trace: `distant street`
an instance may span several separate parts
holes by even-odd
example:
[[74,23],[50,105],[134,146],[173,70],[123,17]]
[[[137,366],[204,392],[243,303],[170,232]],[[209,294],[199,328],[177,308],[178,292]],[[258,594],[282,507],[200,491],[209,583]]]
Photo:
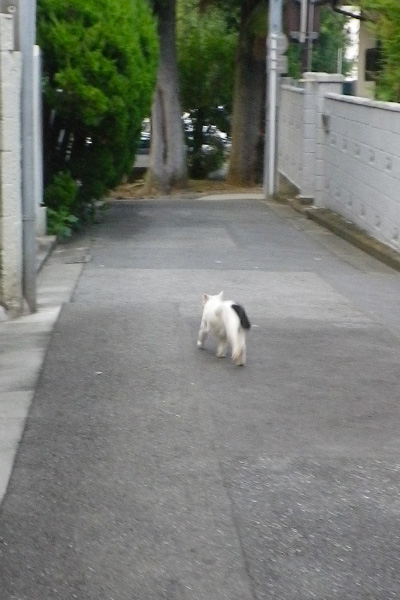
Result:
[[[0,510],[0,600],[333,600],[387,600],[400,597],[400,310],[400,275],[285,206],[246,199],[167,199],[113,203],[102,223],[89,231],[91,260],[84,267],[71,302],[65,304],[55,327],[8,489]],[[236,368],[228,358],[215,358],[216,341],[209,339],[203,352],[195,344],[202,311],[201,294],[220,292],[244,305],[253,326],[247,336],[248,366]]]

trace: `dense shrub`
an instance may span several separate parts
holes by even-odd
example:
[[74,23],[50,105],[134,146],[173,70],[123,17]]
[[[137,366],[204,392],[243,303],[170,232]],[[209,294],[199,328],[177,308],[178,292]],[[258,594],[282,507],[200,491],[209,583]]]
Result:
[[51,211],[65,205],[54,197],[54,191],[60,183],[59,173],[63,172],[76,183],[76,195],[67,210],[80,217],[88,213],[86,205],[104,196],[105,192],[119,183],[123,174],[130,172],[140,135],[142,118],[149,113],[157,63],[158,48],[155,24],[147,0],[37,0],[37,38],[43,54],[44,110],[44,145],[45,185],[54,187],[45,196],[47,202],[51,202]]
[[79,221],[75,213],[79,212],[79,208],[77,202],[77,186],[75,182],[68,173],[61,172],[54,175],[51,182],[46,187],[44,193],[44,202],[47,208],[47,229],[49,234],[56,235],[60,240],[70,236]]

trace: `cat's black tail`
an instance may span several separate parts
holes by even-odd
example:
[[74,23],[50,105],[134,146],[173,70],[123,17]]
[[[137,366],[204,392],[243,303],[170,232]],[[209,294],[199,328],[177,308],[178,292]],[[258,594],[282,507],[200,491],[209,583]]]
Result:
[[251,325],[246,313],[244,309],[241,305],[233,304],[232,303],[232,308],[237,314],[240,320],[241,326],[245,329],[250,329]]

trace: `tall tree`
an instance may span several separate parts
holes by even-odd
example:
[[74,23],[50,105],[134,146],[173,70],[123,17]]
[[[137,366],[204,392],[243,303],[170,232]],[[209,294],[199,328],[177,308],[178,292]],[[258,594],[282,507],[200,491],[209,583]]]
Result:
[[231,21],[231,26],[237,25],[239,32],[235,62],[235,75],[231,134],[232,138],[232,146],[228,174],[228,181],[235,185],[250,185],[261,179],[263,159],[263,143],[265,104],[265,89],[266,79],[265,50],[268,0],[199,0],[200,9],[211,5],[215,5],[225,12],[226,18]]
[[230,183],[241,185],[250,185],[260,180],[262,168],[266,76],[265,49],[267,15],[266,10],[266,4],[264,0],[242,0],[240,12],[240,24],[239,37],[236,55],[235,82],[232,121],[232,147],[229,166],[228,179]]
[[[183,109],[192,114],[194,125],[192,151],[190,155],[191,176],[200,176],[205,174],[204,161],[206,157],[202,151],[202,146],[205,142],[204,126],[211,123],[218,124],[224,120],[223,115],[230,114],[232,105],[234,70],[234,58],[238,32],[231,28],[224,12],[217,7],[210,6],[203,10],[198,10],[198,0],[178,0],[177,41],[181,100]],[[222,148],[218,154],[222,159]],[[224,125],[229,125],[226,117]],[[217,110],[221,105],[224,110]]]
[[151,131],[150,164],[147,172],[146,181],[147,189],[155,189],[166,194],[174,187],[184,187],[187,182],[186,154],[185,149],[179,94],[179,86],[176,47],[176,0],[153,0],[154,11],[158,22],[159,56],[159,63],[151,113]]

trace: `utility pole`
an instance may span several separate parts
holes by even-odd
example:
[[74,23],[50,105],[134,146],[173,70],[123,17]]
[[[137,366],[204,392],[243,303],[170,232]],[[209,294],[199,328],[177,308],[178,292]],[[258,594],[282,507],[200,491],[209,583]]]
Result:
[[299,39],[300,46],[301,50],[301,72],[303,73],[307,71],[307,61],[308,63],[307,54],[307,49],[306,44],[307,40],[308,26],[307,20],[308,12],[309,0],[301,0],[300,18]]
[[21,127],[22,149],[22,170],[21,174],[22,190],[23,248],[22,252],[23,268],[23,294],[31,312],[36,312],[36,247],[35,224],[35,211],[33,187],[34,175],[34,150],[33,127],[34,118],[33,113],[34,108],[33,93],[33,55],[36,33],[36,0],[19,0],[19,41],[22,58],[22,69],[21,110],[22,114]]
[[268,30],[267,45],[267,83],[266,104],[267,108],[264,162],[264,190],[266,197],[272,196],[277,193],[277,134],[278,98],[280,73],[287,72],[287,57],[283,55],[287,48],[287,38],[282,33],[282,0],[269,0]]

